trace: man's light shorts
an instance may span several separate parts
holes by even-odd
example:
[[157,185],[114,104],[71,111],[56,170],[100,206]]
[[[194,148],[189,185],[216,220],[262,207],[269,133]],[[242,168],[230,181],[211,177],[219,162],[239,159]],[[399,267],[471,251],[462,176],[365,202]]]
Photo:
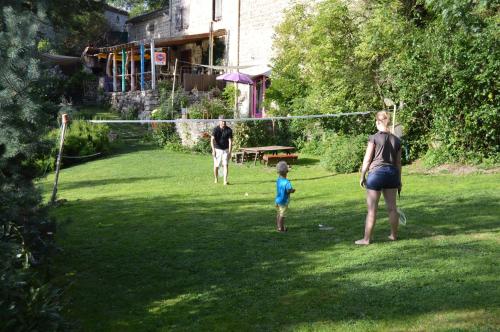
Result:
[[224,150],[220,149],[215,149],[214,166],[215,167],[220,167],[221,163],[223,166],[227,166],[229,157],[229,151],[228,149]]
[[280,217],[286,217],[287,215],[288,209],[288,205],[277,205],[277,211]]

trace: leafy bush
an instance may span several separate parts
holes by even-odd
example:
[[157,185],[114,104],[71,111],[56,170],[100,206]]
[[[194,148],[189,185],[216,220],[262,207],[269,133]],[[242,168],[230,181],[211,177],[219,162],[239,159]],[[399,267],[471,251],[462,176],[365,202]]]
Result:
[[326,145],[325,152],[321,159],[322,166],[331,171],[339,173],[349,173],[358,171],[362,164],[364,153],[366,149],[367,139],[366,135],[348,136],[333,135],[324,141]]
[[22,248],[11,242],[0,241],[0,311],[1,331],[63,331],[68,329],[59,312],[61,307],[59,303],[60,299],[60,291],[49,284],[43,284],[36,277],[34,273],[25,268],[14,268],[23,265],[21,261],[24,257],[16,259],[13,257],[22,256]]
[[222,93],[222,95],[224,102],[226,106],[229,110],[233,111],[235,106],[235,94],[239,97],[241,93],[239,89],[238,90],[234,84],[227,84]]
[[162,119],[170,119],[177,118],[180,114],[181,108],[185,107],[188,103],[188,98],[186,94],[183,89],[179,86],[176,87],[174,94],[174,101],[172,106],[172,81],[168,80],[163,80],[158,83],[158,87],[160,98],[159,102],[160,104],[159,110],[160,109],[162,113]]
[[211,153],[211,137],[209,133],[203,133],[203,135],[199,138],[197,142],[191,149],[195,152],[202,153],[204,154]]
[[227,107],[222,99],[216,98],[211,99],[207,98],[203,98],[201,101],[194,104],[189,107],[188,112],[190,118],[197,119],[205,118],[214,119],[221,115],[227,118],[231,118],[233,116],[233,112]]
[[183,146],[180,137],[176,134],[171,136],[168,140],[166,140],[163,146],[164,149],[169,151],[176,152],[188,152],[190,151],[187,147]]
[[[74,156],[84,156],[99,153],[104,153],[108,152],[110,148],[109,137],[108,137],[110,130],[108,126],[104,124],[92,124],[86,121],[75,120],[71,122],[65,135],[64,152],[65,155]],[[66,160],[64,164],[69,164]]]
[[272,145],[291,145],[292,143],[288,125],[286,121],[246,121],[242,122],[238,122],[232,127],[233,131],[233,149],[236,150],[242,147]]
[[164,147],[168,143],[174,143],[178,141],[180,142],[180,139],[177,133],[175,128],[175,124],[171,123],[158,123],[153,125],[153,129],[151,135],[152,141],[160,147]]
[[138,114],[139,112],[138,108],[133,105],[128,105],[130,106],[125,107],[120,110],[120,115],[122,119],[127,120],[135,120],[138,118]]

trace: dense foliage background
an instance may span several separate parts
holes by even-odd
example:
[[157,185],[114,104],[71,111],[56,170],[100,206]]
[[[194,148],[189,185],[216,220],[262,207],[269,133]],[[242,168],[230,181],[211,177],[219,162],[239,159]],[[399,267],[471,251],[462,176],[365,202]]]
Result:
[[[402,107],[397,122],[402,124],[410,158],[414,159],[424,156],[430,164],[449,162],[498,162],[500,148],[498,79],[499,67],[499,5],[498,1],[446,0],[393,0],[363,1],[350,8],[341,0],[327,0],[317,4],[299,4],[288,11],[282,24],[278,27],[275,48],[277,52],[272,77],[273,83],[267,95],[274,102],[276,114],[311,114],[379,110],[384,108],[383,98],[390,98]],[[367,134],[376,130],[371,122],[348,119],[320,123],[321,129],[346,135]],[[312,132],[302,126],[303,139]]]

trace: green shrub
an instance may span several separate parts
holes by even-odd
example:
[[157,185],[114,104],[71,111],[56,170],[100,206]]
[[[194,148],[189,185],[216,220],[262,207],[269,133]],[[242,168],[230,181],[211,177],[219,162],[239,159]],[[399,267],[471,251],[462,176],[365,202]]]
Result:
[[177,152],[189,152],[189,149],[182,145],[182,143],[180,137],[176,134],[171,136],[168,140],[166,140],[163,146],[164,149],[168,151]]
[[326,145],[324,154],[321,159],[321,163],[327,170],[339,173],[349,173],[358,171],[362,164],[364,153],[366,149],[367,139],[366,135],[348,136],[333,135],[324,141]]
[[232,127],[233,131],[233,149],[236,150],[242,147],[271,145],[290,145],[292,144],[288,125],[287,125],[286,121],[274,121],[274,127],[272,121],[248,121],[243,122],[238,122]]
[[110,146],[108,137],[110,130],[108,126],[104,124],[92,124],[86,121],[77,120],[71,122],[66,134],[64,148],[64,154],[71,156],[83,156],[98,153],[104,153],[109,151]]
[[195,119],[207,118],[211,119],[215,119],[221,115],[227,118],[232,118],[233,114],[232,110],[227,107],[223,99],[215,98],[210,99],[208,98],[203,98],[202,100],[198,102],[191,105],[188,112],[190,118]]
[[154,125],[151,136],[153,142],[160,147],[164,147],[168,143],[174,143],[178,141],[180,142],[180,139],[177,133],[175,128],[175,124],[171,123],[158,123]]
[[235,103],[235,93],[236,93],[238,97],[241,93],[235,86],[234,84],[227,84],[222,93],[222,96],[225,104],[227,108],[233,111]]
[[[109,134],[110,130],[108,126],[104,124],[92,124],[83,120],[76,120],[71,121],[66,131],[64,144],[63,155],[68,156],[87,156],[99,153],[105,153],[109,152],[110,148]],[[33,160],[33,164],[36,165],[38,176],[43,176],[48,172],[54,170],[60,141],[60,129],[58,128],[50,131],[44,139],[51,147],[50,152],[46,155],[38,156]],[[62,166],[67,166],[88,160],[82,159],[62,158]]]
[[132,105],[130,105],[121,109],[120,114],[121,118],[125,120],[134,120],[138,118],[138,114],[139,112],[138,108]]
[[174,93],[173,104],[172,103],[172,82],[169,80],[163,80],[158,83],[158,88],[160,97],[159,101],[160,105],[163,115],[162,119],[170,119],[177,118],[181,112],[181,108],[185,107],[188,103],[188,98],[186,94],[183,89],[179,86],[177,86]]
[[64,321],[60,313],[61,306],[60,301],[60,290],[51,287],[50,283],[44,283],[38,279],[35,273],[25,268],[16,268],[23,264],[16,258],[22,250],[19,246],[12,242],[0,241],[0,315],[0,331],[64,331],[70,328]]
[[424,165],[427,167],[434,167],[448,162],[457,161],[450,154],[448,150],[446,149],[441,146],[439,147],[432,147],[428,149],[424,157],[423,158]]
[[192,149],[195,152],[202,153],[204,154],[211,153],[211,138],[209,133],[204,133],[199,139]]

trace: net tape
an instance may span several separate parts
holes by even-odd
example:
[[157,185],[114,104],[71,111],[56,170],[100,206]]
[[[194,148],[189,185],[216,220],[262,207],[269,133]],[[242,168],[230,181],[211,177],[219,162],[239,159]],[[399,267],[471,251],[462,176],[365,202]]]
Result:
[[346,113],[326,114],[306,115],[296,116],[278,116],[274,117],[254,118],[239,118],[217,119],[183,119],[161,120],[94,120],[88,120],[89,122],[94,123],[138,123],[142,124],[153,123],[209,123],[216,122],[222,120],[228,122],[235,122],[258,121],[281,120],[303,119],[326,118],[331,118],[345,116],[361,115],[365,115],[378,111],[367,111],[363,112],[354,112]]

